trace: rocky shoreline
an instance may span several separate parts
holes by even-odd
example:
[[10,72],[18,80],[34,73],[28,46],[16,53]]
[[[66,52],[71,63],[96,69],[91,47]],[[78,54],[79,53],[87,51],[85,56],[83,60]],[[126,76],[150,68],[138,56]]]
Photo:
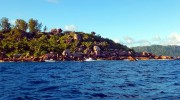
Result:
[[[130,61],[145,60],[149,60],[153,59],[158,60],[174,60],[174,58],[170,56],[159,56],[151,53],[145,52],[135,52],[134,49],[128,47],[119,43],[115,43],[113,40],[106,38],[101,37],[100,34],[95,34],[97,33],[93,31],[90,33],[79,32],[71,31],[64,31],[60,28],[55,28],[50,30],[52,31],[47,32],[46,27],[43,33],[39,27],[43,24],[37,22],[39,21],[31,18],[28,23],[22,19],[18,19],[17,18],[15,27],[10,27],[11,25],[8,27],[4,27],[4,29],[0,30],[0,62],[29,62],[62,61],[86,61],[86,59],[99,60],[126,60]],[[8,18],[2,18],[1,21],[8,21]],[[25,25],[28,26],[32,26],[35,28],[29,27],[21,28]],[[11,24],[7,22],[6,22],[6,24]],[[28,28],[29,32],[26,32]],[[33,24],[34,22],[35,26],[31,24]],[[180,59],[180,57],[178,58],[175,59]],[[38,28],[40,29],[35,29]]]
[[1,56],[0,61],[1,62],[44,62],[48,60],[59,61],[84,61],[89,58],[92,58],[94,60],[126,60],[130,61],[145,60],[176,60],[173,57],[169,56],[158,56],[154,54],[146,52],[135,52],[129,51],[117,50],[113,50],[101,51],[100,47],[94,45],[93,50],[87,49],[89,50],[84,50],[87,52],[81,52],[81,50],[78,51],[74,53],[71,53],[69,49],[64,50],[61,55],[60,53],[51,52],[47,54],[43,55],[39,57],[29,56],[30,57],[21,56],[20,54],[15,56],[11,58]]

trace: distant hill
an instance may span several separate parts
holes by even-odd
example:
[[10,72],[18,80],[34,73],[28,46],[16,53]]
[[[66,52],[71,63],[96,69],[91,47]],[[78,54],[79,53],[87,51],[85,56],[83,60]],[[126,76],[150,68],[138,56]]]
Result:
[[143,46],[135,47],[131,48],[133,49],[137,52],[143,52],[144,51],[156,54],[156,55],[160,55],[173,56],[180,56],[180,46],[172,45],[174,46],[167,46],[157,45],[154,45],[150,46]]

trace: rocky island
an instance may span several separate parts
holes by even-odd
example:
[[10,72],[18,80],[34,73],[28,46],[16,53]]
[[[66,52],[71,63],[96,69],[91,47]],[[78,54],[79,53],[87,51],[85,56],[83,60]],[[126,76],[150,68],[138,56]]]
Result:
[[[30,62],[34,61],[39,62],[43,62],[47,60],[64,61],[83,61],[86,59],[91,58],[95,60],[127,60],[134,61],[139,60],[162,59],[173,59],[173,57],[167,56],[158,56],[154,54],[146,52],[136,52],[132,49],[127,47],[127,46],[117,43],[107,38],[104,38],[94,32],[89,33],[81,32],[68,31],[64,31],[60,28],[57,29],[55,28],[48,32],[47,33],[47,28],[45,25],[43,31],[41,30],[42,26],[43,25],[37,21],[39,20],[30,19],[28,23],[21,19],[17,19],[15,24],[14,26],[10,24],[8,18],[2,18],[0,24],[0,62],[20,62],[18,61],[26,62]],[[29,30],[28,32],[26,31]]]

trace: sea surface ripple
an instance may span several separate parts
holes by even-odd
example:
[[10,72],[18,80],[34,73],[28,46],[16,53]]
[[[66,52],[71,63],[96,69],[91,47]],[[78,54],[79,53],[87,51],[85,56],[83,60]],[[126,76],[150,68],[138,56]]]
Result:
[[65,62],[45,63],[32,62],[22,63],[0,63],[0,100],[88,100],[90,99],[95,100],[99,99],[106,100],[176,100],[180,99],[180,61],[138,61],[134,62],[124,61],[105,61],[83,62],[74,62],[70,61]]

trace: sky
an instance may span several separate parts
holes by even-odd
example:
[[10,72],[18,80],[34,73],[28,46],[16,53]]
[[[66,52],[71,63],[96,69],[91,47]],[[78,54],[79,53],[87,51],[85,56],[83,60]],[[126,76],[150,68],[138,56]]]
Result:
[[85,32],[89,33],[93,31],[105,38],[110,38],[116,42],[120,43],[129,47],[139,46],[160,45],[180,45],[180,0],[0,0],[1,5],[0,8],[0,18],[5,17],[9,18],[10,22],[13,24],[16,19],[23,19],[28,22],[30,18],[36,19],[49,29],[54,28],[62,28],[65,32],[65,30]]

